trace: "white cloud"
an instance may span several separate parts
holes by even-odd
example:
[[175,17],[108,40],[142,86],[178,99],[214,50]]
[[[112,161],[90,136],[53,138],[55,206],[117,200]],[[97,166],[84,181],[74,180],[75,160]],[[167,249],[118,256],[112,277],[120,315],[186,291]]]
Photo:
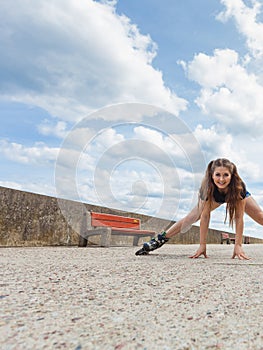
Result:
[[[96,164],[103,158],[104,153],[109,151],[113,146],[123,142],[125,138],[122,134],[118,133],[113,129],[109,128],[102,131],[89,140],[87,138],[85,143],[82,151],[81,149],[80,152],[75,154],[75,157],[78,157],[77,166],[78,176],[80,176],[81,172],[87,172],[93,175],[89,175],[90,178],[92,178],[96,168]],[[66,159],[68,158],[67,153],[68,155],[69,151],[65,150],[62,151],[66,153]],[[76,129],[76,136],[77,134],[78,129]],[[68,163],[69,166],[73,164]],[[61,160],[60,158],[59,164]],[[84,175],[87,176],[87,174]]]
[[61,121],[59,121],[55,124],[49,120],[45,119],[38,127],[38,129],[39,133],[45,136],[54,136],[60,138],[65,138],[65,137],[67,134],[67,125],[65,122]]
[[7,140],[0,140],[0,152],[5,158],[18,163],[24,164],[28,164],[32,165],[35,164],[45,166],[49,164],[52,165],[56,159],[59,149],[57,148],[51,148],[42,143],[37,143],[32,147],[27,147],[21,144],[5,141]]
[[11,4],[2,2],[0,11],[2,52],[0,60],[4,78],[1,83],[3,97],[10,100],[21,101],[39,106],[47,110],[53,115],[65,120],[77,120],[88,114],[95,109],[114,103],[123,102],[142,102],[158,104],[177,114],[186,107],[186,101],[177,97],[175,93],[166,87],[163,80],[162,73],[152,66],[152,61],[157,53],[157,48],[150,36],[141,34],[139,28],[126,17],[117,15],[115,11],[114,2],[101,3],[94,1],[68,0],[52,2],[41,0],[37,2],[33,1],[14,0]]
[[97,132],[93,129],[89,127],[81,126],[73,128],[66,136],[61,147],[62,149],[67,148],[77,149],[82,150],[89,144],[96,133]]
[[233,136],[224,130],[214,126],[210,128],[205,128],[199,124],[194,132],[195,136],[200,143],[203,150],[206,155],[207,161],[208,163],[211,160],[219,158],[227,158],[236,164],[241,176],[250,181],[261,181],[261,161],[257,159],[253,155],[253,148],[255,148],[255,144],[251,145],[252,146],[247,145],[244,149],[244,137],[242,136],[233,138]]
[[4,187],[11,188],[19,190],[23,190],[25,189],[24,187],[24,183],[22,184],[16,182],[10,181],[0,181],[0,186]]
[[[249,138],[261,137],[263,129],[263,106],[262,102],[263,88],[262,64],[263,52],[263,27],[259,19],[261,4],[257,1],[253,1],[251,7],[247,6],[244,1],[238,0],[220,0],[226,9],[217,16],[217,19],[225,22],[231,18],[235,20],[239,32],[245,35],[250,53],[246,54],[242,57],[235,51],[231,49],[215,49],[212,55],[201,53],[195,55],[192,61],[188,62],[180,62],[189,79],[194,81],[201,86],[199,95],[195,101],[203,114],[208,116],[211,121],[217,125],[214,131],[221,130],[221,135],[224,129],[225,134],[239,135],[242,134]],[[230,154],[229,150],[225,150]]]
[[243,34],[246,38],[248,47],[250,51],[255,58],[263,58],[263,23],[259,23],[258,17],[261,12],[262,3],[258,1],[251,1],[252,8],[245,5],[244,1],[240,0],[221,0],[221,3],[226,6],[226,10],[220,13],[216,18],[224,22],[231,18],[235,20],[238,31]]
[[219,130],[214,126],[210,128],[205,128],[201,125],[198,125],[194,132],[195,137],[198,139],[201,145],[202,149],[206,154],[208,161],[212,159],[219,158],[223,155],[227,158],[232,159],[233,155],[233,149],[232,151],[233,143],[233,139],[231,135],[223,132]]
[[177,218],[191,208],[196,189],[196,174],[191,170],[187,170],[189,160],[186,155],[177,151],[178,145],[171,137],[149,127],[130,125],[131,130],[128,137],[113,129],[106,129],[93,140],[92,147],[87,148],[83,153],[78,164],[77,179],[78,192],[81,200],[87,200],[104,206],[146,213],[168,218]]
[[[200,150],[196,148],[196,144],[194,134],[189,131],[189,133],[167,134],[158,130],[151,129],[143,126],[138,127],[134,128],[135,137],[148,143],[148,148],[145,152],[151,152],[152,154],[151,159],[155,159],[161,161],[162,157],[162,153],[169,157],[173,160],[174,165],[176,164],[182,167],[187,167],[189,161],[191,161],[195,157],[197,157]],[[159,149],[159,153],[155,151]]]
[[34,182],[30,181],[31,182],[23,181],[19,182],[9,181],[0,181],[0,186],[8,188],[35,193],[42,194],[48,196],[54,196],[55,192],[55,187],[50,184],[48,184],[42,181],[39,180]]
[[107,128],[109,129],[101,130],[96,136],[93,141],[95,142],[95,147],[97,151],[104,151],[119,143],[124,141],[125,140],[125,136],[120,133],[118,133],[115,129],[111,128]]
[[196,102],[203,112],[208,115],[217,120],[218,124],[225,127],[234,134],[246,132],[252,135],[261,134],[263,130],[263,106],[262,102],[263,88],[255,74],[249,73],[246,70],[238,60],[238,55],[235,51],[228,49],[222,50],[216,49],[212,57],[202,53],[195,56],[193,60],[185,66],[189,78],[197,82],[202,88]]
[[[182,213],[186,213],[190,209],[192,204],[191,199],[193,196],[193,175],[181,169],[175,169],[157,165],[156,163],[148,162],[141,159],[126,159],[126,161],[118,164],[114,164],[113,169],[97,168],[95,177],[91,176],[95,173],[83,173],[78,178],[78,192],[81,201],[85,201],[96,203],[103,206],[117,208],[162,217],[178,219]],[[177,178],[177,174],[180,179],[183,175],[183,185]],[[137,163],[141,163],[139,167]]]

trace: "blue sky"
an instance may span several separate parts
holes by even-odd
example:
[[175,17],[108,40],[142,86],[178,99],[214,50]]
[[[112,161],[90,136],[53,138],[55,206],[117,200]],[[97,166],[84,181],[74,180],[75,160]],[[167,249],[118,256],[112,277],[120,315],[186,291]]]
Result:
[[[262,100],[263,86],[263,42],[262,5],[261,1],[221,0],[208,0],[176,2],[172,0],[95,1],[89,0],[24,1],[15,0],[10,3],[2,2],[0,6],[0,38],[2,51],[0,59],[0,121],[0,148],[1,170],[0,185],[49,195],[53,195],[177,220],[193,206],[207,162],[218,157],[230,158],[237,166],[242,177],[258,203],[263,206],[262,156],[263,106]],[[211,227],[229,230],[223,224],[224,208],[213,214]],[[262,229],[246,217],[246,234],[263,237]]]

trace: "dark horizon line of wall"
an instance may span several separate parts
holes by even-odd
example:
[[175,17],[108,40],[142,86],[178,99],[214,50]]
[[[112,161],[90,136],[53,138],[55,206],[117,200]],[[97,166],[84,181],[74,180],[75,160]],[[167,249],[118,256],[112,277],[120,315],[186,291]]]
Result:
[[[74,246],[78,245],[79,235],[83,213],[90,210],[100,212],[133,217],[141,220],[142,229],[154,230],[158,233],[172,225],[174,221],[164,219],[131,212],[127,212],[115,209],[64,199],[54,197],[0,186],[0,203],[1,207],[0,216],[0,247],[31,246]],[[173,244],[199,244],[199,227],[193,225],[188,232],[174,236],[169,242]],[[209,230],[207,243],[217,244],[221,242],[221,231],[212,229]],[[114,236],[113,235],[111,245],[132,245],[132,237]],[[255,238],[250,238],[250,243],[263,243],[263,240]],[[98,237],[91,237],[91,244],[98,244]],[[235,235],[229,234],[231,237]]]

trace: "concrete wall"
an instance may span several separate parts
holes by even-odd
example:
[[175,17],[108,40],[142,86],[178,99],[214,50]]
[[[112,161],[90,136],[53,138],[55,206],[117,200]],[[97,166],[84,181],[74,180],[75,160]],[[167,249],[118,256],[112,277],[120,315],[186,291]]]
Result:
[[[66,200],[59,199],[52,197],[21,191],[8,188],[0,187],[0,246],[34,246],[57,245],[77,245],[84,211],[90,210],[107,213],[117,214],[139,218],[141,218],[142,228],[154,230],[159,233],[173,223],[167,220],[132,213],[128,213],[117,210]],[[193,226],[187,233],[179,234],[172,239],[170,243],[181,244],[199,243],[199,229]],[[126,237],[114,236],[112,239],[112,245],[128,245],[132,244],[132,237]],[[216,230],[210,230],[208,237],[208,243],[220,243],[220,232]],[[100,241],[95,237],[91,237],[92,243],[96,244]],[[263,242],[260,240],[252,239],[253,242]]]

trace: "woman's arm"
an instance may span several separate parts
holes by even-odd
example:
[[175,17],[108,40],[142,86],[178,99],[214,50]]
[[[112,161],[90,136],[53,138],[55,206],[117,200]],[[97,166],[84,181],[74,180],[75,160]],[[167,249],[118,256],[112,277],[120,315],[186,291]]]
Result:
[[208,257],[206,253],[206,244],[208,231],[210,219],[210,215],[211,209],[207,203],[206,203],[201,214],[200,223],[200,245],[197,251],[196,252],[193,256],[190,256],[190,258],[197,258],[202,255],[206,258]]
[[241,200],[237,206],[235,216],[235,221],[236,233],[234,251],[232,256],[233,260],[236,256],[240,259],[243,260],[249,260],[250,258],[246,256],[242,248],[242,241],[244,226],[244,216],[245,204],[245,200]]

